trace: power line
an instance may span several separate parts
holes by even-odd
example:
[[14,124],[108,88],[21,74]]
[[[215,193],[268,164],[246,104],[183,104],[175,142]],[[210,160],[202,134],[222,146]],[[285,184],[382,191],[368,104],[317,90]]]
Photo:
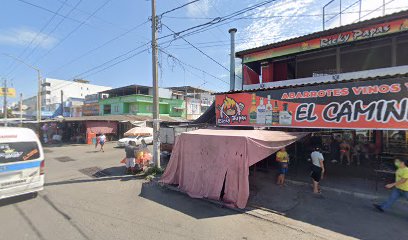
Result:
[[101,4],[96,10],[92,12],[92,14],[88,16],[85,20],[81,21],[80,24],[71,31],[61,40],[52,48],[45,53],[47,54],[45,54],[38,59],[37,59],[36,63],[37,62],[44,58],[48,55],[59,46],[74,33],[82,27],[85,23],[102,9],[110,2],[113,0],[107,0]]
[[30,5],[32,6],[48,12],[51,13],[56,14],[58,16],[66,18],[75,22],[80,23],[81,21],[70,17],[66,17],[63,15],[47,8],[43,7],[39,5],[34,4],[30,2],[23,0],[16,0],[18,1],[25,4]]
[[190,2],[189,2],[177,7],[166,11],[158,15],[158,17],[162,17],[164,15],[177,10],[185,7],[189,5],[197,2],[201,0],[195,0]]
[[[57,10],[55,14],[53,14],[53,15],[34,37],[35,38],[32,38],[30,42],[18,56],[18,58],[22,58],[23,56],[26,52],[37,39],[45,30],[51,23],[57,15],[62,9],[65,5],[67,1],[68,0],[64,0],[61,5]],[[13,58],[12,62],[8,68],[8,69],[12,69],[7,73],[7,77],[8,76],[14,71],[15,67],[16,60],[14,59]]]
[[[130,29],[124,28],[118,24],[107,20],[97,16],[93,16],[93,18],[108,24],[114,26],[116,28],[121,28],[123,30],[128,30]],[[75,8],[76,10],[77,11],[83,14],[90,15],[91,15],[91,13],[87,11],[83,10],[79,8]],[[70,7],[74,7],[74,5],[68,2],[68,3],[65,4]],[[63,2],[63,0],[62,0],[58,0],[56,1]]]
[[[184,38],[185,37],[180,36],[184,41],[190,45],[195,49],[200,52],[200,53],[204,55],[215,63],[229,72],[230,72],[230,70],[213,58],[204,52],[200,49],[198,48],[190,42]],[[168,25],[163,24],[163,26],[164,26],[169,30],[174,33],[175,33],[172,29],[167,26]],[[237,77],[241,78],[238,76],[237,76]]]
[[70,65],[75,62],[76,62],[84,57],[89,55],[98,50],[115,41],[132,32],[136,30],[140,27],[146,24],[146,23],[150,21],[148,20],[126,31],[119,35],[114,37],[100,45],[84,53],[79,56],[72,59],[58,68],[51,71],[49,72],[52,73],[58,71]]
[[[47,35],[44,40],[43,38],[42,41],[43,41],[47,40],[63,23],[77,7],[81,4],[82,0],[79,0],[71,10],[65,15],[63,15],[63,17],[54,27],[50,32],[49,31]],[[41,41],[37,43],[37,44],[23,60],[26,61],[38,48],[41,43]],[[16,70],[16,68],[12,70],[12,72]],[[18,66],[17,67],[18,69]]]
[[133,52],[150,44],[150,42],[148,42],[138,47],[128,51],[107,61],[99,65],[85,71],[81,73],[74,76],[74,78],[77,78],[90,72],[106,65],[116,60],[129,54]]
[[227,84],[229,85],[229,82],[226,81],[218,77],[213,75],[214,74],[209,73],[204,70],[191,65],[182,61],[178,58],[172,54],[160,48],[159,47],[159,51],[165,54],[169,57],[175,60],[181,64],[185,66],[187,66],[191,68],[204,73]]

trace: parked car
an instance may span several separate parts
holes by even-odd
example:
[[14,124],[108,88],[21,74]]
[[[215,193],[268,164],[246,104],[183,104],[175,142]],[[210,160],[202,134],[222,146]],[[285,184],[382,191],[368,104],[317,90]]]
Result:
[[125,147],[129,142],[130,141],[135,141],[137,146],[138,145],[141,144],[142,139],[144,139],[147,145],[148,144],[153,144],[153,136],[137,136],[133,137],[126,137],[119,140],[118,139],[117,146],[118,147]]

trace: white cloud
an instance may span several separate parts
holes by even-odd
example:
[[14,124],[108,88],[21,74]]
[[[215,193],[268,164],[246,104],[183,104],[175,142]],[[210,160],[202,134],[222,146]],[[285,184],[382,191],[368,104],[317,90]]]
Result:
[[207,17],[212,7],[216,5],[217,0],[202,0],[197,2],[196,2],[187,6],[187,15],[191,17]]
[[[247,13],[247,17],[254,18],[250,24],[242,30],[238,28],[237,43],[237,50],[248,49],[304,35],[322,30],[322,6],[328,2],[317,0],[281,0],[274,3]],[[365,20],[376,17],[383,15],[381,6],[384,0],[362,0],[362,20]],[[408,0],[386,0],[386,14],[390,14],[397,11],[406,10],[408,7]],[[358,21],[358,4],[346,9],[347,13],[342,14],[342,25],[350,24],[354,22]],[[328,20],[335,14],[339,12],[339,0],[335,0],[326,10],[326,20]],[[335,16],[331,20],[326,22],[326,29],[338,27],[340,22],[339,16]],[[342,0],[343,9],[356,2],[355,0]],[[377,11],[371,12],[373,10]]]
[[242,32],[244,33],[242,37],[245,41],[240,43],[237,47],[238,50],[256,47],[281,40],[302,35],[314,30],[321,20],[317,17],[293,17],[293,16],[305,14],[313,15],[316,10],[316,6],[314,4],[316,0],[305,0],[301,1],[285,0],[277,1],[277,3],[260,8],[255,13],[251,12],[246,16],[255,18],[250,25],[245,28]]
[[56,43],[57,39],[51,36],[31,30],[27,29],[10,29],[12,30],[2,31],[0,33],[0,44],[9,45],[13,45],[26,46],[30,44],[32,42],[31,46],[32,48],[38,45],[39,47],[44,48],[51,48]]

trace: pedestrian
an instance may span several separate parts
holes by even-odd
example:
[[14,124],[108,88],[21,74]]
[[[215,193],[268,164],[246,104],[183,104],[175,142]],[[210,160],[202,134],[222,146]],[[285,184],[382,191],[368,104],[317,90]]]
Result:
[[125,163],[126,165],[126,169],[125,174],[134,174],[136,173],[135,168],[136,164],[135,159],[135,152],[137,149],[136,142],[131,140],[125,147],[126,159]]
[[330,144],[331,162],[333,163],[337,163],[339,158],[340,146],[339,140],[333,136],[332,135]]
[[99,137],[97,134],[95,141],[95,149],[97,149],[99,142]]
[[344,139],[340,145],[340,162],[342,165],[343,161],[344,157],[345,157],[347,161],[347,165],[350,165],[351,163],[350,151],[351,149],[350,145],[349,145]]
[[359,164],[360,166],[361,161],[359,160],[361,160],[361,156],[360,156],[362,151],[362,147],[360,143],[358,141],[357,144],[353,147],[352,152],[353,152],[352,155],[352,160],[353,162],[355,158],[358,166]]
[[288,153],[286,151],[285,146],[276,153],[276,160],[279,164],[279,173],[277,181],[277,185],[283,186],[284,185],[285,177],[288,171],[289,157]]
[[390,196],[387,201],[381,204],[374,204],[374,207],[381,212],[383,212],[388,209],[401,197],[406,198],[404,199],[408,200],[408,159],[395,159],[394,163],[397,168],[397,170],[395,174],[395,181],[396,182],[385,185],[385,188],[389,189],[393,189]]
[[97,138],[99,139],[99,143],[101,147],[100,146],[100,151],[104,152],[104,149],[103,148],[106,141],[106,137],[103,133]]
[[325,173],[324,160],[323,154],[320,152],[320,148],[316,146],[314,150],[311,154],[312,163],[312,167],[311,176],[313,184],[313,193],[318,194],[322,193],[321,192],[319,184],[321,179],[323,179],[324,173]]

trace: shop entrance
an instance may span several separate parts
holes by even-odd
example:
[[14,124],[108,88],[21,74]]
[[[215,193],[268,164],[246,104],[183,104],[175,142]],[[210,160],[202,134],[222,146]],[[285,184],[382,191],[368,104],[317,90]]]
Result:
[[[345,191],[372,194],[380,193],[384,190],[383,186],[387,183],[391,182],[394,178],[395,169],[393,163],[396,158],[408,158],[408,136],[407,131],[363,130],[318,130],[286,148],[290,158],[289,171],[286,179],[298,182],[311,183],[310,175],[311,163],[310,154],[315,146],[320,146],[325,159],[325,163],[326,173],[322,182],[322,186],[339,189]],[[253,166],[251,173],[255,179],[259,177],[264,178],[272,184],[276,184],[276,177],[278,173],[278,167],[275,154],[274,154]],[[251,186],[256,190],[257,186],[253,184]]]

